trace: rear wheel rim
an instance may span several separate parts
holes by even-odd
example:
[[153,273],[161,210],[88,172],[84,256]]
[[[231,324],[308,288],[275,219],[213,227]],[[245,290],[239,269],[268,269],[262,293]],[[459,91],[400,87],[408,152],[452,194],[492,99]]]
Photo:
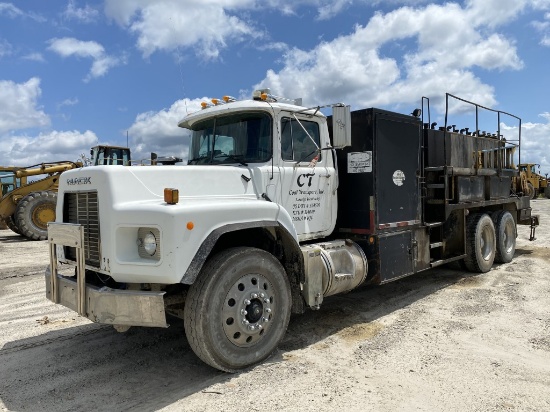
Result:
[[493,246],[495,241],[494,234],[490,229],[490,227],[485,227],[482,232],[480,238],[480,248],[482,257],[485,261],[489,261],[494,250]]
[[503,243],[506,253],[511,253],[514,248],[515,243],[514,241],[515,237],[515,233],[514,229],[513,224],[509,222],[509,223],[505,225],[503,232]]

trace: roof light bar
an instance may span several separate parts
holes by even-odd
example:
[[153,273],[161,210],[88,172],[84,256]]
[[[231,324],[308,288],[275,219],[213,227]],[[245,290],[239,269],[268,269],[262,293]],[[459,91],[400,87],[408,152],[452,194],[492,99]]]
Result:
[[269,89],[261,89],[253,91],[253,100],[259,100],[269,102],[284,102],[300,106],[302,105],[302,98],[291,99],[279,96],[272,95]]

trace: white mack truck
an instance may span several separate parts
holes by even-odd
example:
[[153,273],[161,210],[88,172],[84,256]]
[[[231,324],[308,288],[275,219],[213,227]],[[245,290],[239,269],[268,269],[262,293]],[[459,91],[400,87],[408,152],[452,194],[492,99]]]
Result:
[[[519,180],[514,159],[518,145],[500,135],[500,116],[508,113],[498,112],[497,135],[478,131],[472,131],[422,122],[420,109],[410,116],[373,108],[353,111],[341,104],[331,105],[333,114],[327,118],[318,107],[309,108],[261,90],[254,93],[252,100],[241,101],[228,97],[203,104],[203,110],[186,116],[178,125],[191,131],[188,164],[162,167],[94,166],[65,172],[59,186],[56,221],[49,224],[50,264],[45,274],[47,297],[89,319],[125,331],[131,326],[168,327],[167,315],[182,318],[190,346],[205,363],[224,371],[235,372],[268,358],[285,334],[291,313],[302,313],[308,308],[319,309],[327,296],[347,292],[363,285],[384,283],[454,261],[473,272],[488,272],[494,263],[509,263],[514,256],[518,224],[531,225],[531,239],[539,219],[532,215],[525,182]],[[61,264],[72,269],[68,272],[58,270]]]

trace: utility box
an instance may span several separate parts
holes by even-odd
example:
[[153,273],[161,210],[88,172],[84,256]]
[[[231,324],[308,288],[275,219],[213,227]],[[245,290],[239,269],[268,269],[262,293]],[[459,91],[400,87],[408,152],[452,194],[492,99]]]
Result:
[[337,152],[339,179],[337,228],[341,231],[362,234],[373,234],[379,231],[403,230],[408,226],[420,224],[420,195],[418,177],[420,168],[421,130],[421,122],[417,118],[377,109],[372,108],[351,112],[352,132],[351,146]]

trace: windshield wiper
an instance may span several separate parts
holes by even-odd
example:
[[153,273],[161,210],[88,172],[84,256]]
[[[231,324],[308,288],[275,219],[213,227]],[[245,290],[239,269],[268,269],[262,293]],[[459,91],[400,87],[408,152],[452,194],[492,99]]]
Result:
[[229,160],[227,159],[233,160],[244,166],[248,166],[249,165],[242,160],[243,155],[235,155],[231,154],[219,153],[214,156],[214,158],[222,157],[226,156],[224,160]]
[[232,159],[236,161],[240,164],[244,166],[248,166],[248,164],[242,160],[243,155],[232,155],[232,154],[227,156],[226,160],[228,159]]
[[198,162],[199,160],[203,160],[209,158],[209,156],[207,155],[203,155],[199,156],[188,161],[188,164],[192,164],[192,162]]

